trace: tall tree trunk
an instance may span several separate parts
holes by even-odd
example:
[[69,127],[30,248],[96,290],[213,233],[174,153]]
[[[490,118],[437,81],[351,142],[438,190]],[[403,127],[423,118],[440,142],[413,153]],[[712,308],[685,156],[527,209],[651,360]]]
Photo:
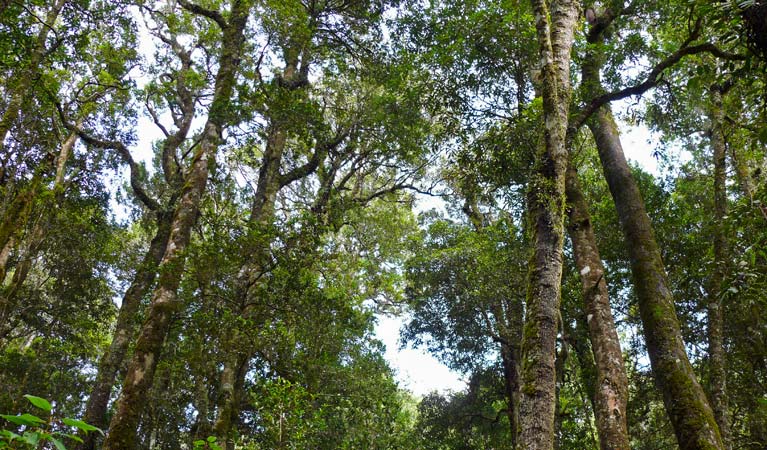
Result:
[[[45,234],[44,218],[46,218],[45,212],[40,213],[24,239],[17,239],[13,236],[29,224],[36,199],[42,188],[44,174],[48,168],[44,165],[36,169],[31,185],[27,191],[18,196],[13,203],[19,202],[18,210],[6,211],[0,231],[0,281],[0,340],[14,328],[9,319],[15,306],[14,301],[15,294],[25,281],[34,260],[43,242]],[[62,202],[65,189],[65,170],[78,136],[72,132],[62,144],[55,160],[55,175],[52,190],[54,194],[53,203],[58,207]],[[8,262],[10,255],[15,249],[18,253],[19,261],[13,276],[8,286],[4,286]],[[46,202],[40,209],[46,211],[51,204]]]
[[535,15],[539,55],[541,62],[541,92],[543,100],[543,139],[536,160],[536,170],[529,187],[528,206],[532,235],[532,252],[528,277],[527,300],[527,313],[522,346],[522,381],[520,409],[520,441],[522,448],[533,450],[551,450],[554,445],[554,430],[556,383],[555,369],[557,322],[561,291],[562,250],[564,230],[565,174],[568,156],[565,145],[569,100],[569,65],[574,29],[578,16],[578,2],[564,0],[552,3],[550,30],[548,4],[543,0],[535,0],[533,4]]
[[[240,272],[237,289],[237,295],[240,306],[239,316],[246,320],[252,320],[257,305],[252,299],[253,292],[256,291],[266,270],[266,265],[272,240],[268,229],[273,223],[276,200],[280,187],[280,169],[287,136],[284,131],[274,125],[268,136],[250,216],[249,224],[256,232],[257,238],[247,253],[246,260]],[[234,328],[227,331],[224,337],[227,348],[227,354],[221,374],[220,385],[221,392],[217,404],[217,413],[212,430],[225,450],[232,448],[231,435],[232,427],[235,417],[239,412],[239,396],[236,387],[240,378],[244,378],[252,352],[251,347],[246,341],[242,331]]]
[[[663,261],[638,187],[632,175],[621,146],[618,129],[608,105],[598,110],[588,124],[594,136],[605,176],[616,207],[622,230],[628,246],[632,271],[648,352],[656,382],[663,396],[665,406],[681,449],[687,450],[724,448],[713,413],[686,354]],[[587,58],[583,64],[583,84],[591,87],[590,95],[602,89],[599,75],[600,65],[592,58]]]
[[518,449],[518,433],[517,435],[519,420],[519,361],[518,348],[516,351],[507,344],[501,344],[501,355],[503,368],[504,382],[504,391],[507,401],[507,415],[511,429],[510,433],[511,439],[511,449]]
[[599,253],[586,201],[581,190],[577,172],[571,163],[567,172],[566,188],[569,220],[568,231],[573,244],[573,250],[576,267],[580,276],[588,330],[597,370],[597,382],[595,389],[593,402],[601,449],[629,449],[629,441],[627,420],[628,381],[624,366],[619,340],[611,310],[603,266]]
[[[663,396],[665,406],[681,449],[723,449],[724,445],[710,405],[686,354],[662,257],[638,187],[632,175],[623,152],[617,127],[608,104],[597,110],[587,123],[594,137],[606,180],[614,202],[628,248],[632,272],[646,344],[656,383]],[[586,97],[596,98],[605,91],[601,83],[600,72],[605,56],[600,44],[604,39],[604,32],[623,8],[623,2],[619,1],[594,21],[587,37],[589,43],[597,45],[586,55],[582,64],[582,83]]]
[[15,82],[15,86],[9,87],[10,94],[7,106],[0,119],[0,154],[5,151],[5,142],[19,115],[24,101],[32,95],[30,88],[33,82],[38,79],[41,64],[46,53],[46,41],[51,30],[55,30],[54,25],[67,0],[56,0],[47,13],[44,23],[40,23],[40,28],[26,66],[10,79]]
[[[124,362],[128,349],[136,330],[136,318],[142,299],[153,285],[157,272],[157,267],[160,263],[168,243],[170,234],[171,218],[170,214],[165,212],[158,212],[157,223],[157,229],[148,249],[134,276],[132,283],[123,296],[110,345],[99,361],[98,371],[94,385],[87,403],[84,420],[88,423],[103,429],[108,425],[106,413],[109,400],[119,368]],[[84,442],[80,446],[80,450],[91,450],[96,448],[96,436],[94,432],[82,437]]]
[[158,284],[153,294],[147,317],[141,329],[132,360],[128,368],[121,395],[118,401],[103,448],[107,450],[135,449],[136,432],[140,417],[147,400],[165,338],[169,330],[171,318],[178,310],[180,306],[177,296],[177,290],[180,284],[185,262],[185,251],[190,239],[191,229],[196,221],[201,200],[205,191],[209,172],[215,169],[217,151],[223,128],[227,121],[229,105],[243,44],[243,35],[251,4],[246,0],[235,0],[232,6],[229,22],[222,24],[223,31],[219,66],[214,89],[214,96],[200,142],[184,181],[184,185],[172,221],[169,241],[160,264]]
[[713,153],[714,175],[713,183],[714,191],[713,254],[714,269],[709,282],[707,311],[708,319],[708,351],[710,370],[710,384],[709,389],[712,407],[726,449],[731,448],[727,390],[726,359],[724,349],[724,323],[722,299],[722,286],[727,270],[728,253],[724,222],[727,214],[726,169],[726,147],[723,131],[722,92],[720,87],[715,85],[710,88],[711,102],[709,117],[711,124],[711,145]]
[[[266,146],[259,173],[258,183],[254,194],[249,221],[249,226],[256,231],[256,239],[245,252],[245,260],[240,271],[235,293],[240,306],[239,316],[247,321],[254,321],[259,303],[253,298],[268,269],[272,240],[269,229],[273,225],[278,192],[285,186],[314,172],[330,146],[338,145],[340,141],[332,143],[318,143],[314,154],[307,163],[284,174],[280,171],[288,137],[286,121],[279,110],[271,116]],[[217,404],[217,416],[212,429],[226,450],[233,448],[231,434],[234,423],[240,411],[239,398],[253,351],[244,333],[237,329],[232,329],[223,337],[228,349],[221,375],[221,392]],[[295,48],[287,48],[284,52],[286,59],[285,69],[275,81],[281,90],[296,91],[305,88],[308,84],[307,76],[311,59],[307,47],[300,51]]]

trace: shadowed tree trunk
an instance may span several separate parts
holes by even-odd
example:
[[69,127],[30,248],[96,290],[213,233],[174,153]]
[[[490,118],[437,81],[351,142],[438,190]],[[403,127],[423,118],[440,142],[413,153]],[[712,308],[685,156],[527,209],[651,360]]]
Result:
[[[681,449],[685,450],[716,449],[724,448],[712,410],[694,372],[686,353],[663,261],[638,187],[632,175],[621,146],[618,130],[609,106],[602,106],[588,124],[594,136],[605,176],[616,207],[624,236],[627,242],[631,266],[647,348],[656,382],[663,396],[665,406]],[[590,95],[599,94],[602,89],[599,72],[601,65],[596,57],[592,55],[583,62],[583,84],[590,87]]]
[[730,428],[729,424],[726,367],[726,359],[724,349],[724,322],[722,302],[722,286],[727,270],[728,253],[724,222],[727,214],[726,169],[726,145],[723,132],[722,88],[716,84],[710,88],[710,106],[709,119],[711,123],[710,137],[713,154],[714,176],[713,182],[714,198],[713,238],[714,269],[709,281],[707,310],[708,320],[708,352],[710,368],[710,384],[709,389],[712,407],[725,447],[730,449]]
[[[168,213],[158,212],[156,231],[149,248],[137,270],[132,283],[123,296],[116,322],[112,340],[109,347],[99,361],[98,371],[93,389],[87,402],[84,420],[88,423],[103,429],[108,425],[106,416],[108,403],[118,371],[125,360],[129,346],[134,337],[138,312],[142,299],[150,289],[156,277],[157,267],[161,260],[168,243],[170,233],[171,217]],[[95,448],[97,436],[94,432],[81,437],[84,441],[79,447],[84,450],[91,450]]]
[[107,450],[128,449],[135,448],[137,426],[147,400],[164,341],[169,329],[171,319],[180,306],[176,296],[185,264],[185,250],[190,239],[191,229],[196,221],[200,202],[205,191],[209,172],[215,168],[217,151],[223,129],[227,122],[226,118],[243,44],[244,31],[251,4],[246,0],[234,0],[228,21],[218,20],[222,30],[221,53],[211,106],[201,137],[200,142],[184,180],[184,185],[172,220],[169,241],[160,264],[158,284],[153,294],[147,317],[141,329],[132,360],[129,367],[104,446]]
[[575,264],[580,276],[587,324],[597,371],[593,402],[601,449],[629,449],[629,440],[627,422],[628,381],[624,366],[620,344],[611,309],[603,265],[599,253],[587,205],[579,184],[578,175],[574,167],[570,163],[567,173],[566,187],[569,219],[568,231],[572,241]]
[[568,155],[565,145],[569,100],[569,68],[571,47],[579,10],[577,2],[564,0],[552,2],[550,12],[548,2],[537,0],[532,3],[535,15],[539,57],[541,62],[541,84],[539,90],[543,100],[543,134],[536,161],[536,169],[530,183],[528,198],[528,209],[532,247],[528,280],[526,321],[523,333],[520,415],[520,446],[530,450],[550,450],[554,448],[556,388],[556,372],[555,365],[557,328],[561,290],[562,250],[564,230],[565,176]]

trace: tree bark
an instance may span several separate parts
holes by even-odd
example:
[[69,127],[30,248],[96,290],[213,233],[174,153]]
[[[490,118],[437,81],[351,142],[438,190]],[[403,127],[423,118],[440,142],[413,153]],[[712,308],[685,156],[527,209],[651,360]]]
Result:
[[[0,231],[0,303],[0,340],[12,330],[13,326],[10,320],[15,305],[14,296],[26,279],[33,262],[44,240],[45,232],[43,221],[45,214],[40,212],[36,221],[30,218],[37,198],[42,188],[44,172],[49,169],[46,164],[36,168],[30,188],[13,200],[11,211],[6,211]],[[54,197],[51,203],[47,202],[42,207],[38,206],[43,211],[54,203],[57,207],[61,202],[66,188],[65,183],[65,169],[77,139],[76,133],[71,133],[62,144],[55,160],[55,175],[52,190]],[[17,251],[19,261],[13,276],[8,286],[4,285],[7,272],[7,265],[12,251]],[[33,221],[32,228],[24,239],[16,239],[14,235],[29,225]]]
[[[605,176],[617,210],[623,233],[628,245],[631,266],[648,352],[656,382],[663,396],[665,406],[681,449],[685,450],[720,449],[724,448],[713,413],[686,354],[663,261],[640,193],[624,155],[615,121],[607,105],[598,110],[588,124],[594,136]],[[592,59],[588,58],[583,62],[583,84],[601,89],[599,74],[600,65]]]
[[[125,360],[129,346],[134,337],[136,330],[136,318],[142,299],[153,285],[157,272],[157,267],[161,261],[170,236],[171,217],[168,213],[158,212],[156,231],[149,248],[135,274],[132,283],[123,296],[110,346],[99,361],[98,371],[92,391],[87,402],[84,420],[88,423],[103,429],[108,425],[106,413],[108,404],[118,371]],[[97,435],[93,433],[82,436],[83,442],[79,448],[83,450],[91,450],[96,448]]]
[[173,216],[169,241],[160,264],[158,284],[153,294],[147,317],[141,329],[132,360],[128,368],[121,395],[118,401],[103,448],[107,450],[135,449],[136,432],[140,417],[147,400],[165,338],[169,330],[171,318],[180,308],[177,293],[185,264],[185,250],[190,239],[191,229],[196,221],[201,200],[205,191],[209,172],[215,169],[217,151],[223,128],[227,122],[228,110],[243,44],[243,37],[251,2],[244,0],[235,0],[232,6],[229,22],[224,23],[219,66],[214,89],[213,99],[198,149],[195,153]]
[[514,349],[511,345],[505,344],[501,344],[501,355],[503,368],[504,382],[504,392],[507,399],[507,415],[510,425],[511,449],[518,449],[519,402],[520,397],[519,388],[519,379],[520,375],[519,358],[519,349]]
[[557,324],[561,291],[562,251],[564,228],[565,173],[568,157],[565,145],[569,100],[569,63],[574,30],[579,11],[577,2],[564,0],[553,2],[551,13],[552,26],[550,30],[548,2],[537,0],[533,2],[535,17],[542,78],[540,91],[543,99],[543,139],[536,160],[536,171],[531,181],[528,196],[528,206],[532,235],[532,252],[528,277],[527,300],[527,313],[522,345],[522,363],[520,415],[520,443],[523,448],[533,450],[551,450],[554,446],[554,432],[556,380],[555,369]]
[[597,382],[595,389],[593,402],[601,449],[629,449],[629,440],[627,422],[628,380],[626,374],[619,340],[611,310],[603,266],[592,226],[587,204],[581,190],[576,170],[571,163],[567,170],[566,188],[569,220],[568,231],[572,241],[575,264],[580,276],[588,330],[597,370]]
[[723,131],[722,92],[720,87],[715,85],[710,88],[711,103],[709,117],[711,124],[711,146],[713,153],[714,177],[713,181],[714,199],[713,242],[714,269],[709,282],[707,311],[708,319],[708,350],[710,373],[710,384],[709,388],[711,403],[724,445],[727,449],[731,448],[727,389],[726,360],[724,348],[724,321],[722,299],[722,287],[727,271],[728,254],[724,223],[727,213],[726,170],[726,147]]
[[[281,115],[281,111],[277,111],[269,117],[269,131],[250,214],[249,225],[255,233],[255,241],[248,244],[235,290],[240,309],[238,315],[249,322],[255,318],[257,303],[253,298],[267,271],[272,241],[269,230],[274,222],[277,195],[281,189],[294,181],[309,175],[316,169],[323,151],[319,144],[309,162],[284,175],[280,170],[288,137],[285,120]],[[212,430],[225,450],[233,448],[231,437],[232,428],[239,411],[239,396],[253,351],[242,330],[230,329],[223,338],[228,348],[220,379],[221,393],[218,398],[216,419]],[[306,47],[301,51],[288,47],[283,53],[286,57],[285,68],[275,81],[275,86],[290,92],[305,88],[308,83],[306,79],[311,58]]]

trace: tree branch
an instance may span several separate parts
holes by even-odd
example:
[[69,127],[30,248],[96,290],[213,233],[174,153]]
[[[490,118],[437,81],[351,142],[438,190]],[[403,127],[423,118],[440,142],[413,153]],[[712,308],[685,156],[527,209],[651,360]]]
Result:
[[317,146],[312,156],[307,163],[293,169],[287,173],[279,176],[279,183],[281,188],[286,186],[297,180],[305,177],[314,172],[318,167],[321,161],[327,153],[335,148],[343,142],[349,135],[349,129],[338,134],[331,140],[322,144]]
[[673,53],[656,65],[645,78],[644,82],[619,90],[601,95],[593,99],[572,117],[568,130],[568,136],[572,135],[588,120],[590,116],[607,103],[633,96],[641,95],[661,82],[663,78],[663,72],[677,63],[686,56],[702,53],[709,53],[721,59],[734,60],[744,60],[745,56],[722,51],[713,44],[707,43],[690,46],[685,43],[682,48]]
[[201,15],[210,19],[217,23],[221,30],[225,30],[228,26],[228,24],[220,12],[213,10],[208,9],[194,3],[189,2],[185,0],[178,0],[178,2],[184,9],[195,14]]
[[153,211],[157,211],[161,210],[161,206],[158,201],[151,197],[143,187],[139,178],[139,167],[133,158],[128,148],[122,142],[101,140],[85,132],[82,128],[70,123],[67,118],[59,102],[54,99],[54,103],[64,126],[71,132],[76,133],[80,139],[91,146],[103,149],[113,149],[118,153],[129,167],[130,173],[130,181],[131,187],[138,199],[149,209]]

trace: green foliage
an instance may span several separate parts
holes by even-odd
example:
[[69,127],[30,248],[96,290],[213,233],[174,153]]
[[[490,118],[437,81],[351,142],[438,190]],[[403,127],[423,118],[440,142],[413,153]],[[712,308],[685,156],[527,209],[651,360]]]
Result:
[[[536,97],[538,58],[533,15],[528,3],[510,0],[370,1],[265,0],[254,4],[231,98],[220,113],[218,167],[211,173],[191,239],[173,316],[138,433],[141,447],[219,449],[236,442],[245,448],[357,448],[440,449],[507,448],[510,439],[500,342],[518,347],[528,266],[525,217],[526,192],[541,131],[542,99]],[[130,147],[137,182],[168,212],[175,206],[217,84],[223,34],[214,17],[230,21],[233,1],[198,0],[206,14],[194,13],[177,2],[66,1],[49,30],[42,24],[53,3],[36,0],[0,4],[0,112],[19,112],[2,138],[0,157],[0,383],[0,410],[13,411],[25,392],[33,412],[6,416],[1,447],[62,447],[67,431],[94,432],[95,427],[62,416],[79,416],[93,386],[97,364],[110,342],[119,298],[132,283],[156,217],[125,184],[126,155],[79,140],[65,162],[57,159],[70,132],[62,118],[89,134]],[[767,215],[765,73],[757,26],[765,2],[640,2],[585,2],[584,9],[623,11],[606,29],[604,42],[587,42],[588,24],[577,30],[573,58],[574,108],[590,101],[596,87],[578,84],[577,68],[592,53],[604,54],[603,87],[614,91],[641,83],[651,68],[686,44],[710,43],[738,57],[719,58],[709,53],[688,55],[661,72],[656,89],[640,102],[615,103],[612,108],[633,125],[647,124],[662,141],[650,151],[661,160],[661,176],[633,169],[662,248],[688,352],[703,385],[709,383],[705,311],[709,277],[716,267],[711,247],[712,228],[724,225],[732,254],[720,294],[725,316],[725,344],[735,448],[762,448],[767,441],[766,366]],[[592,141],[580,134],[572,147],[598,239],[630,376],[629,421],[632,445],[640,450],[677,445],[647,363],[626,246]],[[559,390],[559,448],[594,448],[595,430],[590,401],[594,375],[575,269],[567,262],[563,279],[561,354],[568,353]],[[376,314],[408,313],[403,342],[424,347],[470,380],[466,390],[414,399],[399,388],[373,333]],[[726,91],[723,108],[728,155],[728,216],[723,225],[713,223],[707,94],[714,84]],[[277,164],[273,214],[256,224],[249,219],[267,148],[277,136],[285,140]],[[244,362],[234,389],[239,399],[230,440],[213,432],[227,387],[221,384],[222,367],[232,358]],[[413,215],[423,204],[444,206],[446,214]],[[145,122],[162,125],[157,142],[148,143]],[[190,104],[191,131],[174,141]],[[438,195],[443,201],[420,202],[412,188]],[[145,319],[146,294],[127,334]],[[14,94],[21,94],[19,107],[8,108]]]
[[194,450],[220,450],[223,448],[217,444],[217,438],[214,436],[210,436],[205,439],[201,439],[193,441]]
[[28,448],[33,449],[54,447],[58,450],[66,450],[65,442],[70,441],[82,443],[82,439],[76,435],[72,434],[72,431],[87,433],[95,431],[103,435],[103,431],[80,420],[63,417],[58,419],[53,413],[53,405],[43,398],[27,394],[23,396],[36,408],[46,412],[47,420],[29,413],[13,415],[0,415],[0,417],[9,423],[16,425],[16,428],[0,430],[0,448]]

